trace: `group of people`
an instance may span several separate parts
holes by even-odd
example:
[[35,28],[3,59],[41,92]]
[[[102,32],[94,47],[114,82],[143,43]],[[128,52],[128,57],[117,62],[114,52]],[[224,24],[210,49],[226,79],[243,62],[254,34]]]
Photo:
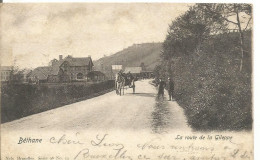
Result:
[[158,92],[158,97],[159,99],[162,95],[163,100],[164,98],[164,89],[167,88],[169,97],[169,101],[174,100],[173,95],[174,97],[174,83],[172,79],[173,78],[168,78],[167,82],[163,81],[160,77],[159,82],[158,87],[159,85]]
[[[159,82],[157,83],[158,87],[158,98],[162,97],[164,100],[164,90],[166,87],[167,91],[168,89],[169,101],[174,100],[174,83],[172,78],[167,78],[169,79],[165,82],[162,78],[159,78]],[[118,73],[118,77],[120,77],[124,79],[125,81],[124,85],[129,86],[129,88],[133,88],[133,93],[135,93],[135,85],[134,80],[135,82],[135,78],[130,72],[126,73],[123,73],[121,69]],[[117,78],[116,82],[118,80]]]

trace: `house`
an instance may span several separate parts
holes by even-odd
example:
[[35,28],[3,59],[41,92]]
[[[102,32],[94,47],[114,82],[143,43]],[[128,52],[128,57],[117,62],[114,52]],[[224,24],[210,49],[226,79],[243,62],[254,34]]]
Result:
[[63,59],[62,55],[59,55],[59,60],[55,59],[51,60],[49,64],[49,66],[39,67],[33,70],[29,77],[30,80],[36,82],[34,81],[45,82],[50,82],[50,83],[79,81],[86,80],[88,79],[87,74],[92,71],[94,66],[92,60],[90,56],[88,57],[83,57],[79,58],[70,56],[70,55],[66,57]]
[[48,75],[51,73],[52,69],[53,68],[49,66],[46,66],[42,67],[38,67],[36,68],[28,74],[28,82],[31,83],[47,82]]
[[19,70],[13,73],[13,81],[16,83],[26,83],[28,82],[28,78],[32,71],[33,70],[26,69],[22,69],[24,70]]
[[0,70],[1,68],[1,82],[6,82],[11,80],[11,76],[13,69],[13,67],[11,66],[1,66]]
[[59,69],[55,71],[57,72],[58,70],[58,74],[60,78],[60,81],[64,82],[82,80],[87,80],[88,76],[87,78],[88,73],[92,71],[94,66],[92,60],[90,56],[88,57],[78,58],[74,58],[71,56],[69,56],[65,58],[59,67]]

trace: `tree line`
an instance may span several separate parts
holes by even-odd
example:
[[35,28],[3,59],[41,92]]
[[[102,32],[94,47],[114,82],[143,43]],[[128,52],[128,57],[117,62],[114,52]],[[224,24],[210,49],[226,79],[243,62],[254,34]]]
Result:
[[201,47],[202,43],[207,40],[211,37],[215,35],[226,33],[232,31],[238,31],[240,36],[238,38],[240,42],[238,47],[240,48],[240,53],[237,55],[240,59],[240,65],[239,70],[242,71],[243,67],[243,61],[244,55],[249,52],[245,48],[244,31],[251,30],[252,24],[252,6],[249,4],[205,4],[201,3],[193,6],[189,8],[187,12],[180,16],[170,24],[166,38],[163,44],[163,48],[162,55],[164,61],[168,61],[166,63],[168,73],[170,73],[171,66],[172,62],[171,60],[184,54],[199,54]]
[[183,14],[178,17],[169,25],[168,32],[165,39],[161,53],[161,64],[155,67],[154,73],[156,77],[165,79],[169,77],[173,78],[175,85],[175,96],[178,103],[183,107],[188,118],[188,123],[194,128],[200,130],[215,129],[219,130],[228,129],[249,129],[252,125],[252,107],[251,76],[252,70],[251,41],[252,19],[252,6],[249,4],[212,4],[199,3],[192,6]]

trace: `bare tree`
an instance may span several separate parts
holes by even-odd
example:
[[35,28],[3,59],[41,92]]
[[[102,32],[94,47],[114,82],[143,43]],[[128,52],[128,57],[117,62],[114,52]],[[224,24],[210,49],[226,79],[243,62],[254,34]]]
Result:
[[240,43],[241,58],[240,65],[240,71],[242,70],[243,64],[243,60],[245,52],[246,52],[244,48],[244,36],[243,32],[248,29],[251,25],[252,17],[252,6],[249,4],[239,4],[235,3],[233,4],[199,4],[197,5],[200,10],[203,11],[205,16],[213,21],[217,21],[221,22],[226,25],[227,29],[237,30],[239,32],[240,36],[239,35]]

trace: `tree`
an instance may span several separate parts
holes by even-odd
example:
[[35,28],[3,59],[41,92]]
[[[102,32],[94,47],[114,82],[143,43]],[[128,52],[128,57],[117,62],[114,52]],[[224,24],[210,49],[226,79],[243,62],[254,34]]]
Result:
[[252,15],[252,6],[249,4],[236,4],[238,3],[230,4],[226,4],[222,3],[224,4],[197,4],[197,7],[209,20],[214,21],[222,22],[226,28],[227,29],[237,30],[239,32],[240,36],[239,35],[240,45],[241,56],[240,67],[240,71],[242,70],[243,64],[243,58],[245,53],[244,44],[244,36],[243,32],[248,29],[251,25]]
[[189,8],[189,10],[182,15],[180,16],[174,21],[172,23],[169,27],[168,33],[165,42],[164,40],[163,49],[164,47],[163,53],[164,59],[168,60],[172,58],[172,57],[181,56],[185,53],[186,55],[195,53],[199,54],[202,42],[210,37],[210,35],[215,33],[219,28],[223,28],[225,26],[224,25],[220,19],[215,20],[213,21],[203,14],[203,10],[200,9],[200,6],[196,5],[194,6]]

